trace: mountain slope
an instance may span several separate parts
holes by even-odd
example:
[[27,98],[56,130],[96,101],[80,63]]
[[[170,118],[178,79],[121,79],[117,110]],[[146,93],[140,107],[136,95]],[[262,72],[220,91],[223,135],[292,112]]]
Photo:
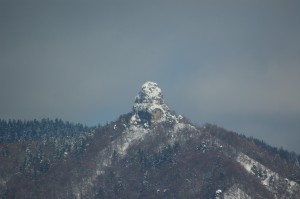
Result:
[[[0,182],[0,193],[2,198],[297,198],[300,194],[300,167],[295,162],[289,161],[271,153],[265,148],[253,140],[210,124],[201,127],[191,123],[188,119],[171,111],[163,99],[162,91],[155,82],[146,82],[135,99],[132,112],[120,116],[117,120],[95,130],[61,137],[66,146],[62,157],[49,161],[47,168],[44,172],[37,172],[37,167],[31,166],[21,169],[20,162],[32,162],[34,158],[41,154],[48,157],[55,157],[57,141],[49,139],[26,140],[15,143],[2,142],[0,146],[2,151],[6,148],[12,155],[0,156],[1,162],[7,163],[1,171]],[[12,170],[7,174],[3,170],[9,170],[7,165],[13,165]],[[76,144],[66,143],[80,143],[78,148]],[[18,151],[24,151],[19,156]]]

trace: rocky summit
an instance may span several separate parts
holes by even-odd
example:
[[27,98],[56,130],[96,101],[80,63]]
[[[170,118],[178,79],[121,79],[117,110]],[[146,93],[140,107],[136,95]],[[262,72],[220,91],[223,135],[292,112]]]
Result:
[[167,105],[166,105],[164,101],[162,92],[157,83],[152,82],[148,81],[142,85],[141,91],[139,93],[136,97],[135,100],[133,107],[133,115],[131,119],[132,123],[141,125],[145,127],[150,127],[148,126],[154,125],[160,122],[165,121],[172,118],[172,116]]
[[0,121],[0,199],[17,198],[27,199],[44,198],[87,199],[120,198],[151,198],[239,199],[298,199],[300,195],[300,155],[267,145],[264,141],[246,137],[211,124],[201,126],[192,123],[186,118],[169,109],[163,98],[163,94],[157,83],[149,82],[144,83],[134,101],[132,111],[122,115],[117,119],[105,125],[92,128],[72,124],[58,120],[53,121],[48,119],[29,121]]

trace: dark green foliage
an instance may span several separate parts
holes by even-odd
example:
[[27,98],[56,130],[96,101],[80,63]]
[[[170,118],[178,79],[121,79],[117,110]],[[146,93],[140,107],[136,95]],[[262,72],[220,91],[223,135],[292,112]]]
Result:
[[179,144],[177,143],[173,144],[175,145],[168,145],[162,148],[162,150],[157,153],[151,154],[149,154],[141,149],[138,150],[139,165],[140,165],[141,170],[143,170],[153,168],[157,168],[166,162],[170,162],[175,163],[175,159],[174,157],[180,148]]
[[300,162],[300,155],[298,155],[294,152],[292,152],[285,150],[281,147],[281,148],[274,147],[269,145],[262,140],[256,139],[257,138],[249,137],[251,138],[247,138],[252,141],[257,145],[258,145],[262,147],[266,150],[271,154],[274,155],[278,155],[282,158],[290,162],[292,162],[296,164],[298,162]]
[[164,163],[165,162],[170,162],[174,163],[175,161],[174,155],[177,153],[180,147],[178,143],[177,143],[172,146],[168,145],[164,147],[163,148],[160,152],[154,155],[152,162],[152,166],[154,167],[158,167]]
[[27,121],[15,120],[0,120],[0,143],[7,142],[14,142],[39,139],[46,137],[61,136],[69,136],[83,132],[90,131],[92,128],[85,126],[81,124],[74,124],[69,122],[65,122],[60,119],[51,120],[49,119],[44,119],[40,120]]
[[261,179],[264,180],[267,178],[267,174],[266,171],[254,165],[253,166],[251,169],[256,176]]

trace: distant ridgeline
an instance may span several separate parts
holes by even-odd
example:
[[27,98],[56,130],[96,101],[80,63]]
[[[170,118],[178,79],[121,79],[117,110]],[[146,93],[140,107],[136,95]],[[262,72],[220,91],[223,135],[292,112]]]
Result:
[[[0,158],[1,162],[0,166],[0,170],[4,175],[4,179],[12,177],[16,173],[20,174],[30,175],[34,178],[46,173],[51,168],[60,160],[64,160],[71,154],[76,158],[83,154],[87,146],[87,139],[94,134],[96,127],[88,127],[84,125],[67,122],[60,119],[51,120],[47,119],[26,121],[16,120],[0,120]],[[0,174],[0,198],[6,198],[1,193],[1,176]]]
[[49,137],[56,136],[70,136],[78,134],[82,132],[88,132],[96,128],[93,127],[88,127],[85,125],[77,123],[77,124],[66,122],[61,119],[57,119],[53,120],[47,119],[26,121],[18,120],[4,120],[0,119],[0,143],[7,142],[17,142],[21,141],[32,140]]
[[255,144],[260,146],[267,150],[270,154],[277,155],[278,155],[282,158],[291,162],[296,162],[294,163],[298,166],[300,166],[300,157],[299,153],[298,156],[295,152],[291,152],[282,148],[282,147],[279,148],[271,146],[263,141],[255,138],[251,137],[246,139],[252,140]]
[[[213,134],[217,135],[223,139],[234,145],[240,145],[240,148],[247,148],[245,145],[241,144],[241,143],[237,138],[241,137],[248,140],[256,145],[261,147],[267,151],[271,154],[275,156],[278,156],[287,161],[291,163],[295,163],[298,168],[300,165],[300,154],[286,150],[281,147],[279,148],[272,146],[268,144],[262,140],[255,138],[251,137],[247,137],[244,135],[240,135],[234,132],[228,131],[225,129],[221,128],[216,125],[206,123],[208,124],[205,124],[206,131],[210,131]],[[223,133],[226,132],[228,133]],[[240,136],[235,136],[238,135]]]
[[[53,137],[66,137],[70,136],[74,138],[84,135],[93,133],[96,127],[89,127],[85,125],[78,123],[73,123],[59,119],[50,120],[49,118],[45,118],[37,121],[37,119],[25,121],[12,119],[6,120],[0,119],[0,143],[9,143],[33,140],[43,139]],[[248,138],[242,135],[240,135],[247,139],[262,147],[270,153],[274,155],[277,155],[286,160],[290,162],[296,162],[296,164],[300,164],[300,156],[294,152],[292,152],[285,150],[281,147],[281,148],[274,147],[269,145],[262,140],[251,137]],[[206,127],[210,129],[218,129],[215,125],[206,124]]]

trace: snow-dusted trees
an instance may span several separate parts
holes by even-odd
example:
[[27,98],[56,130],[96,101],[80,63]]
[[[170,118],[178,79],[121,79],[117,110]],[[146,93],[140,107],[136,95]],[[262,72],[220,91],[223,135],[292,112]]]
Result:
[[74,124],[69,122],[65,122],[60,119],[51,120],[49,119],[44,119],[40,120],[25,121],[17,120],[0,120],[0,143],[7,142],[15,142],[27,140],[32,140],[39,139],[43,137],[62,136],[68,136],[91,130],[92,129],[81,124]]

